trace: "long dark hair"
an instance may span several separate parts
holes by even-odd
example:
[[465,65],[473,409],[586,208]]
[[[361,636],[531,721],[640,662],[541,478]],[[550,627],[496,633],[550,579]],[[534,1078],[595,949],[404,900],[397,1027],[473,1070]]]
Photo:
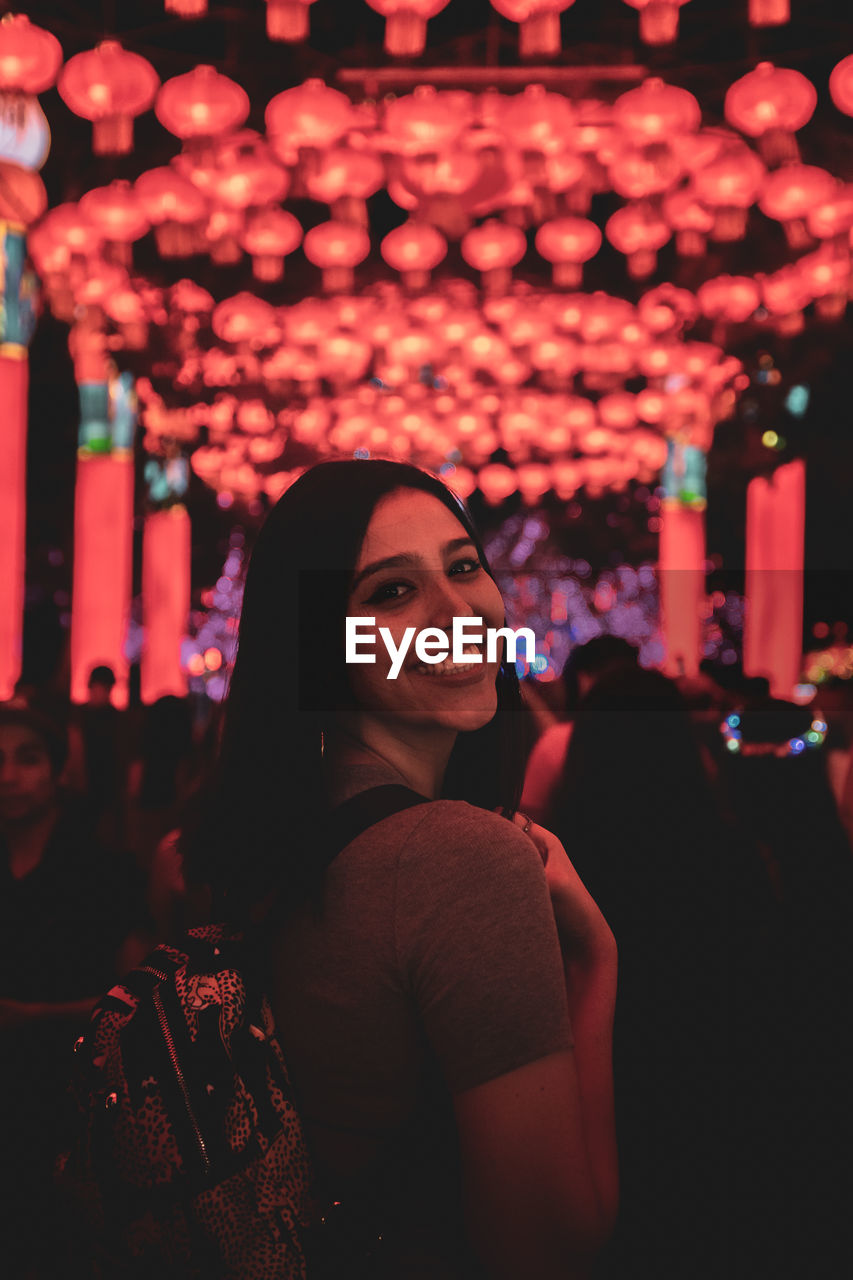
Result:
[[[330,810],[322,766],[322,736],[338,711],[354,705],[345,663],[343,622],[353,572],[371,515],[381,498],[398,489],[416,489],[438,498],[460,522],[473,541],[485,570],[492,575],[467,507],[435,476],[414,466],[391,460],[346,460],[323,462],[304,473],[284,494],[266,519],[252,554],[246,580],[237,653],[224,708],[218,757],[207,789],[182,842],[187,880],[211,886],[214,911],[238,920],[272,895],[282,910],[318,896],[325,866]],[[446,775],[443,796],[513,813],[518,804],[522,779],[520,731],[521,700],[515,668],[504,663],[497,677],[497,714],[486,727],[458,735]]]

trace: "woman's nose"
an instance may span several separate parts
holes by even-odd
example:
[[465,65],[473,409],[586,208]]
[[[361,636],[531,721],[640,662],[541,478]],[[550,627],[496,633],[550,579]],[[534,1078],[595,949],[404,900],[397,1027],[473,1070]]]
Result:
[[438,573],[436,573],[431,584],[430,599],[430,613],[432,624],[450,632],[454,617],[471,617],[476,615],[468,600],[462,583]]

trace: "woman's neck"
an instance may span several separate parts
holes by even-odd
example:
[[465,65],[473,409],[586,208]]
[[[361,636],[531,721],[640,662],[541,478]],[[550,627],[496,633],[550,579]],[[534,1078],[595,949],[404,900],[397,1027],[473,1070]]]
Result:
[[357,723],[339,724],[324,736],[324,759],[328,768],[334,771],[343,770],[353,765],[370,763],[386,765],[399,774],[412,789],[434,800],[441,795],[446,770],[457,732],[444,730],[422,734],[396,726],[392,729],[383,722],[360,719]]

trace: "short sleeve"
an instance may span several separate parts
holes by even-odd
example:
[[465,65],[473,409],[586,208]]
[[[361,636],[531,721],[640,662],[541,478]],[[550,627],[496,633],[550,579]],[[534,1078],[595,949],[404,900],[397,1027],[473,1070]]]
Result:
[[457,801],[435,801],[404,843],[398,862],[395,911],[395,933],[398,961],[418,1008],[427,1037],[449,1089],[458,1093],[572,1045],[563,964],[545,876],[538,850],[516,825],[497,815]]

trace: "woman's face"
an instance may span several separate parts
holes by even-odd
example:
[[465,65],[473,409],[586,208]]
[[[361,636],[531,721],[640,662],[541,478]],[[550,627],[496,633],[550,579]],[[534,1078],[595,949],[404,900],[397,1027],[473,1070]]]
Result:
[[407,628],[439,627],[451,638],[454,617],[482,618],[482,625],[468,628],[473,634],[504,625],[504,608],[499,589],[480,563],[476,548],[462,524],[440,499],[417,489],[398,489],[385,496],[373,511],[357,561],[347,611],[350,617],[374,617],[374,628],[362,628],[362,635],[375,630],[376,644],[360,651],[377,655],[375,664],[349,664],[349,680],[362,717],[413,728],[471,731],[490,722],[497,710],[496,678],[500,661],[486,662],[485,645],[466,645],[466,652],[481,651],[481,663],[453,664],[451,655],[437,664],[425,664],[417,657],[413,638],[395,680],[386,678],[393,663],[378,628],[388,628],[398,649]]

